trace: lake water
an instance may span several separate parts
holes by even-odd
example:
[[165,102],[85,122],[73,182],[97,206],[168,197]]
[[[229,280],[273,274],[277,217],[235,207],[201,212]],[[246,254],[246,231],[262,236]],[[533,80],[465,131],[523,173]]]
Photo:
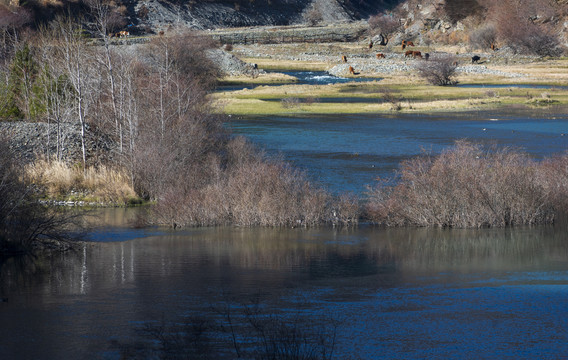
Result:
[[279,153],[298,167],[306,170],[310,177],[335,192],[351,191],[360,194],[364,192],[367,184],[372,184],[377,177],[386,178],[392,177],[401,161],[426,152],[436,154],[450,146],[457,140],[464,139],[479,143],[520,148],[537,158],[565,152],[568,148],[568,112],[557,109],[519,110],[426,114],[332,115],[234,117],[229,126],[236,133],[245,135],[272,153]]
[[[93,241],[76,251],[37,259],[33,263],[25,259],[11,259],[0,263],[0,353],[3,359],[94,359],[154,358],[161,354],[156,328],[172,331],[174,325],[206,320],[210,326],[200,354],[212,359],[237,359],[229,332],[221,331],[220,324],[227,324],[228,308],[239,340],[245,343],[252,335],[245,309],[256,303],[263,312],[254,319],[278,319],[293,321],[301,329],[328,329],[332,320],[337,326],[334,359],[425,359],[559,359],[568,357],[568,244],[565,226],[531,228],[468,230],[384,229],[363,226],[349,230],[327,229],[285,229],[211,228],[180,231],[130,228],[127,221],[137,209],[106,209],[103,215],[109,222],[90,236]],[[239,349],[242,355],[252,350],[243,346]]]

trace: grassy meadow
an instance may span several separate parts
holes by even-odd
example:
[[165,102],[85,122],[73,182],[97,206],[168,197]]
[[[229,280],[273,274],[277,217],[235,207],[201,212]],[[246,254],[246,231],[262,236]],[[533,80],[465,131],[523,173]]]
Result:
[[[485,54],[480,65],[488,69],[483,73],[471,73],[457,72],[455,76],[459,86],[431,86],[413,70],[387,73],[362,73],[351,77],[381,78],[377,81],[348,83],[328,85],[314,85],[294,84],[294,78],[286,74],[262,73],[255,77],[229,77],[221,79],[223,84],[259,84],[256,88],[236,91],[216,92],[213,96],[221,112],[237,115],[303,114],[352,113],[420,112],[486,110],[514,105],[532,107],[568,105],[568,88],[564,88],[568,83],[568,59],[519,58]],[[348,58],[372,62],[371,53],[360,44],[303,44],[297,47],[286,44],[279,47],[255,45],[253,50],[259,53],[257,57],[251,57],[252,50],[244,45],[235,47],[235,55],[243,54],[242,60],[257,64],[260,69],[275,71],[327,71],[340,63],[341,54],[348,54]],[[398,47],[389,49],[389,65],[403,64],[412,67],[417,60],[407,60],[402,56],[402,52]],[[458,53],[466,51],[460,48],[417,48],[423,51],[444,51],[448,53]],[[456,57],[461,65],[469,65],[467,54]],[[545,85],[551,88],[527,88],[522,85]],[[497,72],[521,74],[514,77],[494,74]],[[261,86],[277,84],[282,86]],[[310,58],[302,54],[312,54]],[[490,85],[500,85],[496,89]],[[477,87],[462,86],[470,84]]]

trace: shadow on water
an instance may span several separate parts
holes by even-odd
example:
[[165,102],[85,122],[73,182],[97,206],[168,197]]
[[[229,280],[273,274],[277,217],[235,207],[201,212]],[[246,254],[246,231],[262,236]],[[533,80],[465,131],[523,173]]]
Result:
[[[193,330],[202,329],[213,358],[236,358],[226,313],[232,308],[232,325],[237,329],[243,352],[259,335],[250,328],[252,314],[260,319],[277,319],[275,327],[293,324],[313,335],[315,325],[329,329],[327,321],[339,321],[334,358],[347,358],[356,352],[363,359],[403,357],[424,358],[434,354],[456,358],[471,358],[483,346],[483,358],[531,358],[546,345],[545,357],[556,358],[567,352],[568,335],[565,331],[568,314],[568,250],[565,225],[544,227],[464,230],[416,229],[385,229],[363,226],[356,229],[286,229],[218,227],[156,233],[134,239],[128,233],[123,241],[108,242],[104,237],[83,245],[79,251],[53,254],[31,263],[10,261],[0,264],[0,296],[9,300],[0,304],[0,351],[10,358],[98,358],[115,359],[132,351],[156,351],[155,330],[163,329],[168,337],[180,333],[176,324],[189,324]],[[260,312],[246,311],[245,304],[253,304]],[[107,209],[109,219],[121,209]]]

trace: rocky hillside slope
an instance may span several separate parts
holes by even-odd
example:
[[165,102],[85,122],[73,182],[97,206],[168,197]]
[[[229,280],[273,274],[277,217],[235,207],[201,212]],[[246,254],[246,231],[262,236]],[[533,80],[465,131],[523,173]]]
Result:
[[178,2],[167,0],[124,0],[130,22],[142,28],[150,28],[155,31],[165,30],[174,23],[198,29],[211,29],[223,27],[267,26],[274,25],[287,25],[310,22],[327,22],[348,21],[364,19],[400,1],[370,0],[238,0],[229,1],[223,0],[209,0]]

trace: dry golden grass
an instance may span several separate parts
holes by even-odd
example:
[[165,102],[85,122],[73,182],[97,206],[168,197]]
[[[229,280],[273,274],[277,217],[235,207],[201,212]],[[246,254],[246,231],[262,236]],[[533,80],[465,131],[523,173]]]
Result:
[[44,188],[48,197],[57,199],[90,201],[103,203],[126,204],[137,196],[131,185],[131,180],[124,170],[120,169],[114,169],[106,166],[90,167],[83,172],[82,168],[78,166],[71,166],[61,161],[53,160],[41,159],[25,167],[25,176],[28,181]]

